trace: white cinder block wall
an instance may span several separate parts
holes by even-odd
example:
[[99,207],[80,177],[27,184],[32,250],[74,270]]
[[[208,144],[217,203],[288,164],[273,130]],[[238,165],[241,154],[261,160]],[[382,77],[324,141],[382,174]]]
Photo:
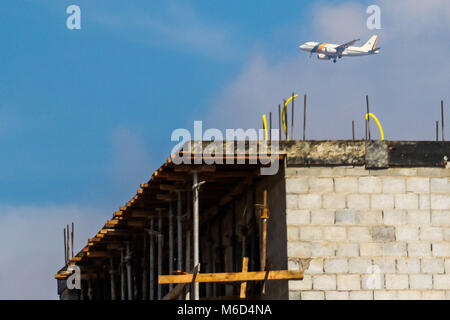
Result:
[[349,167],[286,168],[286,176],[288,259],[289,269],[301,269],[305,271],[304,281],[289,281],[289,299],[450,299],[450,168],[394,168],[379,170],[367,170],[363,167]]

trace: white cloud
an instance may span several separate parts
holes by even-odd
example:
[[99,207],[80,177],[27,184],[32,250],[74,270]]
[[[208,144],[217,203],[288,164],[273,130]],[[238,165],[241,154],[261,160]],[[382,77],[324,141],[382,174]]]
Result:
[[2,219],[0,226],[0,243],[2,243],[2,253],[0,257],[0,300],[11,299],[57,299],[57,285],[54,275],[64,264],[63,228],[71,222],[75,223],[75,254],[87,243],[88,237],[94,236],[103,224],[105,219],[105,211],[97,208],[68,205],[26,206],[1,205]]
[[[208,118],[208,126],[231,127],[261,127],[261,114],[270,110],[276,114],[278,104],[293,92],[308,94],[308,108],[307,137],[314,139],[335,139],[351,137],[351,121],[355,120],[357,128],[357,137],[362,138],[364,134],[365,95],[369,94],[371,101],[371,111],[377,115],[382,122],[387,139],[434,139],[434,122],[440,118],[439,99],[450,101],[448,89],[448,76],[450,72],[450,62],[447,57],[450,50],[450,44],[436,39],[446,39],[449,20],[440,20],[441,25],[437,26],[431,22],[438,10],[436,5],[429,9],[429,4],[424,4],[425,10],[412,6],[391,5],[394,1],[381,4],[382,30],[376,30],[380,37],[381,54],[374,57],[344,58],[335,64],[328,61],[318,61],[316,57],[309,59],[308,54],[293,47],[295,54],[275,63],[268,62],[263,52],[253,57],[234,80],[211,101],[212,108]],[[340,5],[323,4],[315,9],[311,21],[313,28],[311,32],[317,40],[330,42],[334,39],[351,40],[355,35],[353,29],[360,30],[362,43],[374,32],[366,29],[367,14],[361,4],[345,3]],[[409,32],[403,27],[409,24],[409,12],[417,17],[422,12],[421,21],[431,21],[419,24],[420,32]],[[301,129],[301,103],[297,103],[296,121],[298,137]],[[333,19],[337,21],[352,20],[345,23],[331,23]],[[402,15],[398,15],[398,8],[402,8]],[[450,2],[445,6],[444,11],[450,6]],[[308,42],[314,39],[303,39]]]

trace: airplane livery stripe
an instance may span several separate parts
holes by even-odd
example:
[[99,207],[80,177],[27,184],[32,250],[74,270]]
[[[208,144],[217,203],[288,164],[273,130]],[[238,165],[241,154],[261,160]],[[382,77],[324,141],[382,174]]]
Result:
[[312,50],[311,52],[317,52],[317,51],[319,47],[322,43],[318,43]]
[[326,43],[321,43],[318,48],[317,51],[319,52],[328,44]]

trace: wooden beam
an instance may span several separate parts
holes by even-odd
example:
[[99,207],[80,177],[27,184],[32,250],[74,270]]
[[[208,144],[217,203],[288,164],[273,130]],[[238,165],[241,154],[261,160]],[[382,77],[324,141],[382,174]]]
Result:
[[[241,299],[245,299],[246,295],[247,282],[243,282],[241,283],[240,292],[240,297]],[[242,266],[242,272],[244,273],[248,271],[248,257],[244,257],[243,259]]]
[[[266,271],[246,272],[222,273],[200,273],[196,275],[194,282],[232,282],[255,281],[260,281],[266,279],[267,274],[267,280],[303,280],[303,271],[283,270],[278,271],[272,271],[264,272]],[[189,283],[193,282],[194,274],[187,274],[183,275],[160,275],[158,278],[158,284],[183,283]]]

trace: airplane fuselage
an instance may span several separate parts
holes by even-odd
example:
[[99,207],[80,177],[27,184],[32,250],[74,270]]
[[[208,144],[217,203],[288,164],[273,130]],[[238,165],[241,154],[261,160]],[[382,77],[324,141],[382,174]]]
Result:
[[378,36],[373,36],[365,45],[361,46],[356,46],[350,45],[358,40],[354,40],[349,43],[343,45],[333,44],[322,42],[307,42],[299,46],[300,49],[304,51],[317,54],[319,59],[324,60],[328,60],[333,59],[335,62],[337,58],[345,57],[344,56],[350,57],[353,56],[363,56],[375,54],[379,54],[379,48],[375,48],[378,40]]

